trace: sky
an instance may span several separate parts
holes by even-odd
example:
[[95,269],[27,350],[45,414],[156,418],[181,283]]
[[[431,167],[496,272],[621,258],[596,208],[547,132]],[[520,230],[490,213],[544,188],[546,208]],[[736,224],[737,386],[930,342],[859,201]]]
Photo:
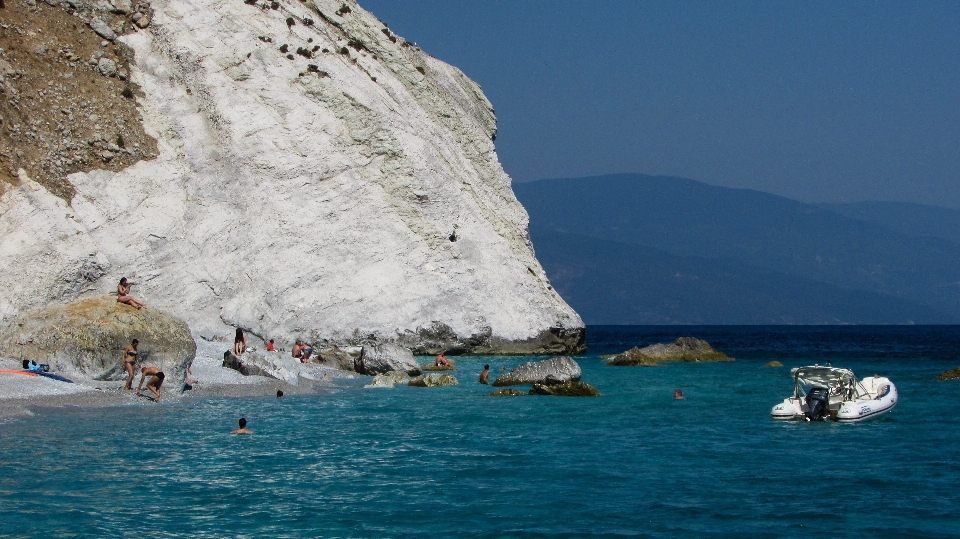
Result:
[[756,189],[808,202],[908,201],[960,208],[960,3],[910,2],[691,2],[488,0],[360,0],[361,5],[432,56],[454,65],[480,84],[498,114],[497,153],[506,172],[516,181],[628,172],[685,177],[716,185]]

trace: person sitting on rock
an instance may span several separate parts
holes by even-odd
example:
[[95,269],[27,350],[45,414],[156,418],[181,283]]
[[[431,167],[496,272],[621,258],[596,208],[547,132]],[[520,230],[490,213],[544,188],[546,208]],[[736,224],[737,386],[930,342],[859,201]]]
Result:
[[246,351],[247,345],[245,337],[243,332],[241,328],[237,328],[236,330],[234,347],[233,350],[234,354],[239,357],[241,355]]
[[166,375],[157,367],[146,367],[141,370],[141,379],[138,386],[137,395],[139,395],[143,387],[145,378],[148,376],[152,376],[145,386],[154,394],[154,400],[160,403],[161,395],[159,390],[162,385]]
[[446,350],[442,350],[436,357],[435,366],[440,367],[446,367],[450,365],[450,360],[443,355]]
[[479,377],[479,383],[486,385],[490,382],[488,382],[489,371],[490,367],[489,364],[485,364],[482,372]]
[[138,300],[131,295],[130,296],[130,291],[133,284],[129,284],[126,277],[122,277],[118,285],[117,292],[117,302],[127,304],[132,306],[139,310],[140,309],[146,306],[146,304]]
[[125,390],[132,390],[132,381],[135,375],[135,365],[139,364],[137,347],[139,343],[138,339],[133,339],[130,345],[123,350],[122,357],[122,364],[128,375],[128,378],[125,386]]
[[300,358],[302,363],[309,363],[313,351],[312,347],[304,343],[301,347],[301,354]]
[[276,350],[274,343],[274,339],[270,339],[266,346],[266,351],[271,352],[277,351]]

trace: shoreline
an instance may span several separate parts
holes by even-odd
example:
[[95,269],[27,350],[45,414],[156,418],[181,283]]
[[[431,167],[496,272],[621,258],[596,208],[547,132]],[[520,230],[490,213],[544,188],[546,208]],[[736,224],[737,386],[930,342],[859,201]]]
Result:
[[[183,381],[169,380],[161,389],[161,403],[155,403],[146,387],[139,396],[136,390],[140,375],[138,370],[133,382],[134,390],[123,390],[126,380],[94,380],[78,373],[65,372],[57,373],[73,380],[74,384],[43,377],[0,372],[0,421],[33,416],[37,409],[56,408],[103,409],[121,406],[155,406],[212,398],[231,398],[275,396],[277,389],[283,390],[285,395],[313,394],[334,388],[334,379],[355,378],[361,375],[318,365],[325,375],[319,380],[299,378],[297,385],[265,376],[245,376],[236,371],[222,367],[222,355],[227,343],[205,341],[201,339],[197,343],[197,354],[191,365],[192,378],[199,380],[190,390],[183,390]],[[19,361],[0,357],[0,369],[23,371]]]

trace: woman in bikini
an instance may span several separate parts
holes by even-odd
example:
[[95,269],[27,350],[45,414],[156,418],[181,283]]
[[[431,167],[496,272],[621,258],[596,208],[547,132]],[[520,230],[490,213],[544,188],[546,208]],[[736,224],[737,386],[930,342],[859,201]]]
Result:
[[241,328],[237,328],[236,331],[234,347],[233,351],[236,356],[242,355],[245,351],[247,347],[246,341],[245,337]]
[[135,365],[139,363],[137,356],[138,352],[137,349],[139,342],[137,339],[133,339],[131,345],[127,346],[123,351],[122,359],[123,365],[128,374],[128,379],[125,388],[127,390],[132,390],[132,382],[134,378]]
[[146,306],[146,304],[138,300],[131,295],[130,294],[131,286],[133,285],[127,283],[127,277],[122,277],[118,285],[117,292],[117,302],[127,304],[132,306],[139,310],[140,309]]

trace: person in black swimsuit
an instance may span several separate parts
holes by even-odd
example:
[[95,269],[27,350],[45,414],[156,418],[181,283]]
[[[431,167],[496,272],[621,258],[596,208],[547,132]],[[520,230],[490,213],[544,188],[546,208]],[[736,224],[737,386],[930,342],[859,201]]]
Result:
[[126,347],[123,352],[122,359],[123,365],[128,374],[128,379],[125,388],[127,390],[132,390],[132,382],[134,378],[134,365],[139,364],[137,353],[138,355],[137,349],[139,342],[137,339],[133,339],[130,346]]

